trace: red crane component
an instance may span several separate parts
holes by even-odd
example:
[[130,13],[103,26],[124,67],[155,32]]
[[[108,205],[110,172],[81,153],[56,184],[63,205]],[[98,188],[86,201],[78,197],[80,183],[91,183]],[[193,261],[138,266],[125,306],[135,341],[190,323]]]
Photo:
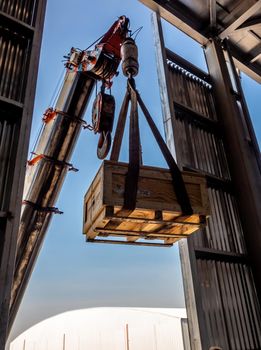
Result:
[[49,108],[44,112],[42,120],[43,120],[43,122],[47,124],[48,123],[53,120],[54,120],[55,116],[56,118],[57,113],[54,109],[50,107],[51,108]]
[[72,48],[68,57],[68,60],[65,65],[69,70],[88,72],[94,73],[96,79],[101,80],[110,81],[117,72],[117,69],[121,60],[121,46],[127,37],[129,30],[129,19],[125,16],[120,16],[119,18],[103,36],[93,50],[80,50]]
[[[80,51],[72,47],[66,66],[68,70],[87,72],[93,74],[96,80],[103,80],[101,91],[94,102],[93,109],[93,114],[92,118],[93,122],[93,128],[95,133],[100,133],[97,150],[97,154],[98,158],[103,159],[106,157],[109,151],[111,143],[111,133],[113,126],[115,104],[113,96],[105,93],[105,89],[110,89],[112,85],[111,79],[117,74],[117,70],[120,63],[122,54],[121,49],[122,45],[125,41],[128,35],[129,29],[129,19],[125,16],[120,16],[117,21],[115,21],[111,27],[103,36],[93,50],[87,51],[89,50]],[[46,117],[47,123],[51,118],[51,114]],[[110,113],[106,112],[109,110],[111,111]]]
[[121,45],[126,38],[126,35],[128,31],[129,23],[129,19],[125,16],[121,16],[112,26],[108,31],[103,37],[97,46],[102,46],[103,49],[106,53],[115,55],[114,56],[114,57],[120,59],[121,57],[121,53],[120,51]]
[[27,161],[27,164],[30,166],[32,166],[39,162],[40,160],[44,158],[44,155],[42,154],[38,155],[37,155],[30,160]]

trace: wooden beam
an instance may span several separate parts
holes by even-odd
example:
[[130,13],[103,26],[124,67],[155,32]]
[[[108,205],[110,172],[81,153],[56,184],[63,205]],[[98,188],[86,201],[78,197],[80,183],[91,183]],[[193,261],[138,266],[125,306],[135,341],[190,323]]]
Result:
[[[94,231],[102,234],[111,235],[122,236],[127,237],[125,236],[133,237],[137,237],[142,239],[151,238],[155,239],[156,236],[158,239],[167,238],[188,238],[189,234],[185,234],[179,233],[178,234],[169,232],[159,232],[155,231],[151,232],[128,230],[116,229],[112,229],[106,228],[98,227],[94,229]],[[186,225],[189,226],[189,223]],[[182,228],[181,226],[181,230],[182,232]],[[193,229],[194,231],[194,226]]]
[[115,240],[94,239],[93,239],[88,239],[87,242],[90,243],[106,244],[121,245],[131,245],[140,246],[165,247],[165,248],[174,246],[172,245],[174,244],[156,243],[138,242],[121,241]]

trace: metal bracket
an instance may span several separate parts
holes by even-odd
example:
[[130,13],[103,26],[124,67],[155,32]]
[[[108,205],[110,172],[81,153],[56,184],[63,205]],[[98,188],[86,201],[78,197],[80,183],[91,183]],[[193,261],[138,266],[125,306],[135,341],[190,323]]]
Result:
[[[39,155],[34,152],[31,152],[31,154],[35,155],[37,157],[42,157],[38,159],[40,160],[42,159],[51,162],[57,165],[62,167],[66,166],[68,167],[68,171],[72,171],[77,172],[80,170],[76,168],[72,165],[72,164],[65,161],[61,161],[47,155],[41,154],[43,155]],[[33,164],[28,164],[31,165]]]
[[8,211],[0,211],[0,220],[1,218],[8,219],[12,219],[13,217],[12,213]]
[[72,119],[71,120],[81,124],[84,129],[88,129],[91,130],[93,129],[91,125],[89,124],[84,120],[78,117],[74,116],[72,116],[63,111],[55,109],[52,110],[57,116],[58,114],[66,118]]
[[48,212],[56,214],[62,214],[64,213],[57,208],[58,207],[41,207],[41,206],[37,204],[27,200],[23,200],[22,204],[26,205],[30,205],[31,206],[38,211],[44,212]]

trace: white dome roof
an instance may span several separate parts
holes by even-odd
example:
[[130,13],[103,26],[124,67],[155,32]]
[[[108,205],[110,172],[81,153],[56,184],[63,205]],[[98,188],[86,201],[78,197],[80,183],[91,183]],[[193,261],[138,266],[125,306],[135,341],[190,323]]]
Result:
[[172,349],[183,350],[183,344],[181,324],[181,319],[186,318],[186,309],[137,308],[91,308],[66,312],[47,319],[30,328],[15,339],[11,344],[10,349],[13,350],[80,350],[145,350],[167,350]]

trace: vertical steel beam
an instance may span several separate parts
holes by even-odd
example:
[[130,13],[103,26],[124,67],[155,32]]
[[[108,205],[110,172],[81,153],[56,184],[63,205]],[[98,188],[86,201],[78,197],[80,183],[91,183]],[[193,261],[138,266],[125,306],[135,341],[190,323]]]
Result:
[[173,157],[178,161],[176,158],[176,154],[174,142],[174,136],[173,132],[175,132],[172,119],[174,115],[174,107],[172,103],[171,104],[172,99],[170,87],[169,87],[167,61],[162,28],[160,15],[154,11],[151,16],[154,38],[154,42],[156,50],[156,59],[158,80],[160,92],[160,97],[162,109],[165,137],[169,148],[171,152]]
[[209,8],[210,26],[212,30],[216,27],[216,18],[217,20],[216,11],[216,0],[209,0]]
[[46,4],[46,0],[38,0],[37,9],[36,25],[33,31],[33,37],[32,46],[28,48],[31,52],[29,66],[27,67],[28,71],[22,117],[19,123],[19,138],[14,142],[18,142],[16,155],[13,163],[15,164],[14,173],[11,183],[10,191],[11,193],[8,211],[12,214],[7,221],[5,230],[0,265],[0,350],[4,350],[8,331],[9,315],[9,306],[10,302],[16,253],[17,237],[20,216],[25,169],[27,155],[29,143],[29,137],[31,126],[34,101],[39,58],[43,26]]
[[[173,98],[169,84],[167,61],[163,35],[161,20],[158,13],[154,12],[152,15],[152,21],[156,52],[157,69],[163,117],[165,134],[166,136],[167,144],[172,154],[176,159],[179,166],[181,166],[182,162],[175,150],[179,146],[174,144],[180,139],[175,129],[173,121],[174,119],[174,109]],[[181,240],[179,244],[185,295],[185,300],[187,309],[189,330],[191,346],[192,350],[202,350],[201,336],[199,328],[199,324],[198,315],[202,315],[202,311],[198,313],[198,308],[200,308],[200,298],[196,298],[197,293],[195,293],[189,254],[188,245],[187,240]],[[206,340],[206,334],[202,337]]]
[[[212,78],[214,92],[216,103],[216,107],[219,113],[221,123],[222,123],[228,158],[230,166],[231,174],[239,207],[245,239],[259,299],[261,302],[261,281],[260,277],[261,273],[261,210],[261,177],[258,162],[257,155],[253,148],[254,139],[249,141],[248,136],[252,134],[246,135],[245,125],[246,121],[242,119],[248,117],[240,113],[237,98],[233,92],[232,84],[222,48],[221,42],[213,39],[206,45],[205,52],[209,71]],[[239,92],[243,95],[243,91]]]
[[195,256],[194,252],[189,249],[189,243],[187,239],[183,239],[179,241],[179,248],[182,274],[183,278],[183,283],[185,296],[185,300],[187,312],[188,324],[190,339],[191,350],[198,350],[207,349],[208,337],[207,339],[206,326],[204,329],[199,327],[199,320],[201,324],[204,322],[201,299],[199,285],[195,284],[196,276],[196,265]]

